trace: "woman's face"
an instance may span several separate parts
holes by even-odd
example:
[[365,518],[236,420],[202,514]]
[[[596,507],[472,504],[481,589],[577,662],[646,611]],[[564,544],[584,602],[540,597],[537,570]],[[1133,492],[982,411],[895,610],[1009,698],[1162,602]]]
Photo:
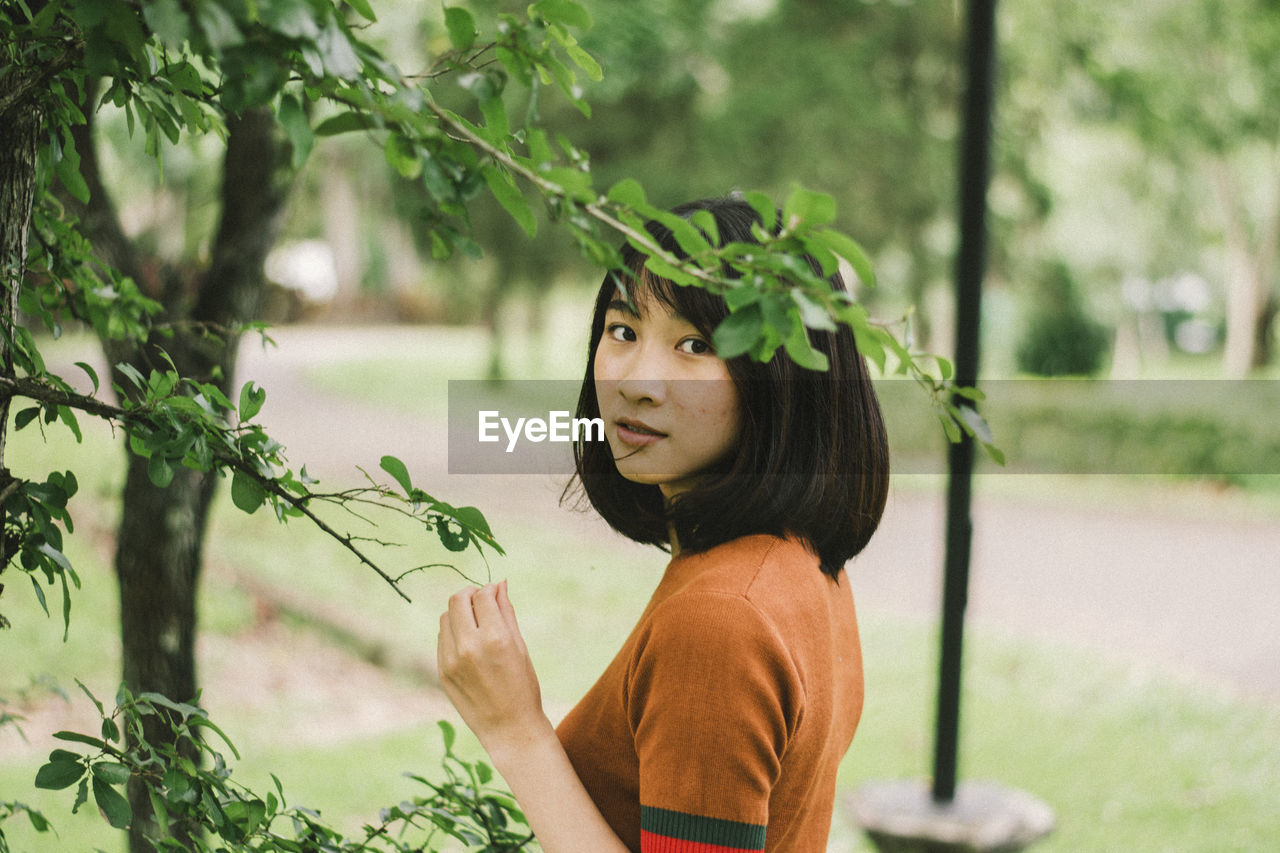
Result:
[[652,297],[637,300],[635,313],[619,293],[607,307],[603,334],[596,348],[594,366],[595,388],[612,455],[622,476],[633,482],[658,485],[667,499],[690,488],[705,471],[729,454],[740,434],[740,397],[725,362],[717,357],[709,341],[691,323]]

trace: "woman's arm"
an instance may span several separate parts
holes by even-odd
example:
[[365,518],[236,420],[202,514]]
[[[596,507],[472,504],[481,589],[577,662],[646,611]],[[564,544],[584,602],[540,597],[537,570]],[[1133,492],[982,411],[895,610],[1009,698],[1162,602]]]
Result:
[[442,615],[437,651],[439,674],[446,694],[482,744],[519,803],[544,852],[553,853],[627,853],[627,848],[606,822],[581,783],[544,712],[537,679],[504,583],[465,589],[451,597],[448,610]]

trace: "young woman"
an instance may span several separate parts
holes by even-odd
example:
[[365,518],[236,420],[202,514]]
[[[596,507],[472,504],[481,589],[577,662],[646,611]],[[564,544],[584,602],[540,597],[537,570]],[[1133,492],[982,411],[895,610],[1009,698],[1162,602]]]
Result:
[[[854,604],[842,565],[863,548],[878,524],[887,493],[888,453],[880,410],[850,330],[809,333],[831,364],[823,374],[803,370],[780,352],[768,363],[716,357],[710,334],[728,312],[723,299],[698,288],[677,286],[646,271],[642,254],[624,253],[632,278],[606,277],[597,297],[577,417],[604,419],[608,443],[582,441],[575,447],[576,479],[592,505],[611,526],[632,539],[670,549],[672,558],[643,615],[609,668],[556,729],[543,712],[537,683],[504,583],[458,592],[441,620],[438,654],[441,679],[447,693],[513,791],[545,851],[704,853],[769,850],[820,853],[826,850],[838,764],[851,742],[862,708],[862,666]],[[750,242],[758,216],[746,202],[723,198],[676,207],[683,217],[705,209],[715,217],[721,241]],[[653,222],[648,230],[665,249],[681,253],[669,230]]]

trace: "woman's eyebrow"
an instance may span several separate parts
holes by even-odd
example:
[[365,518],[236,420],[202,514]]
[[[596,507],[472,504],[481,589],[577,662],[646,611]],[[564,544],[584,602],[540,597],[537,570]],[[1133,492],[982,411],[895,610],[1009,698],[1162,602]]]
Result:
[[617,298],[613,298],[607,305],[607,311],[617,311],[631,318],[640,319],[639,315],[633,307],[627,301]]

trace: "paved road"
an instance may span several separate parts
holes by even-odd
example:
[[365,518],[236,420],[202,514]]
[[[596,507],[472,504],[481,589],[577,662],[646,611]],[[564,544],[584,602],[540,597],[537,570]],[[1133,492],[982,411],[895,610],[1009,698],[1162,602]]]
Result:
[[[1280,702],[1280,522],[1237,510],[1238,501],[1208,491],[1197,493],[1164,482],[1102,505],[1053,494],[1065,482],[1041,477],[1042,493],[1024,481],[1013,498],[999,496],[1007,489],[980,487],[974,510],[975,534],[969,620],[987,630],[1079,644],[1129,659],[1148,661],[1269,701]],[[447,483],[440,491],[459,501],[552,511],[561,482],[549,477],[448,477],[443,424],[356,405],[301,380],[301,368],[408,347],[433,348],[431,329],[280,329],[272,332],[280,347],[265,354],[256,343],[246,346],[240,372],[270,388],[263,419],[311,472],[345,475],[357,464],[375,471],[379,455],[391,449],[428,483]],[[943,509],[937,481],[894,490],[881,530],[854,566],[855,590],[863,607],[930,618],[939,610]]]

